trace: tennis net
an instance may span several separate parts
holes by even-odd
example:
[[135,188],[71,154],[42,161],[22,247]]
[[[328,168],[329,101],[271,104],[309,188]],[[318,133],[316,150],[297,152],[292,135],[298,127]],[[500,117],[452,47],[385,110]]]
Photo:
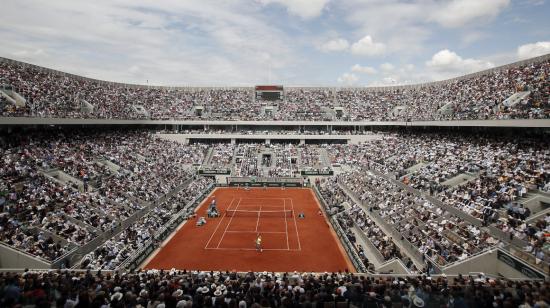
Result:
[[272,218],[284,218],[293,217],[293,210],[282,210],[274,211],[264,210],[260,211],[260,210],[256,211],[252,210],[228,210],[225,212],[225,216],[230,217],[249,217]]

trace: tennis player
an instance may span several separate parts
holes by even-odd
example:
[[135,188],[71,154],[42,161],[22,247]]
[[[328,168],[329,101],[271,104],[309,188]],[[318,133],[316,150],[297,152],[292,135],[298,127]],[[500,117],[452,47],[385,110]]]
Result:
[[256,246],[256,250],[260,252],[264,251],[263,250],[261,246],[262,239],[261,235],[258,234],[258,235],[255,241]]

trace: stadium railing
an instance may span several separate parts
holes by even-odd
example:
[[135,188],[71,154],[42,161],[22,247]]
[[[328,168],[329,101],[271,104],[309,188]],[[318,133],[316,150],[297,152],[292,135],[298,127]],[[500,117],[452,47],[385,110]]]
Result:
[[544,273],[550,273],[550,263],[545,260],[542,260],[537,258],[533,255],[519,248],[512,245],[510,245],[507,250],[510,254],[519,258],[523,261],[531,265],[540,270]]
[[150,202],[143,208],[135,212],[125,220],[120,223],[120,225],[110,230],[105,232],[79,248],[69,257],[71,268],[77,268],[85,255],[95,250],[96,249],[109,239],[126,229],[148,213],[155,207],[163,202],[180,190],[188,185],[194,178],[190,177],[170,192],[164,195],[157,200]]
[[[404,248],[407,250],[407,254],[412,257],[418,262],[415,263],[424,264],[426,259],[431,263],[433,273],[443,273],[438,263],[430,257],[424,254],[419,251],[417,246],[412,244],[412,243],[402,236],[402,234],[384,220],[378,213],[372,211],[368,213],[373,220],[374,220],[377,225],[381,226],[383,230],[386,230],[388,234],[392,239],[395,243],[399,243],[398,247],[399,246]],[[338,183],[345,193],[349,195],[359,205],[364,209],[362,210],[367,210],[367,205],[361,202],[359,196],[355,193],[344,183],[338,178]]]
[[[160,272],[160,269],[140,270],[133,271],[131,270],[98,270],[76,269],[53,269],[11,268],[0,268],[0,273],[22,273],[26,272],[37,273],[70,273],[74,274],[89,273],[96,275],[100,273],[104,275],[108,274],[113,275],[117,274],[121,275],[126,273],[135,274],[139,272]],[[329,272],[275,272],[269,271],[268,274],[276,275],[277,274],[281,275],[285,274],[292,275],[311,275],[319,277],[325,275],[338,274],[347,274],[359,277],[388,278],[404,278],[426,278],[427,274],[401,274],[387,273],[383,274],[379,273],[363,273],[359,272],[355,273]],[[506,278],[496,275],[478,272],[467,272],[460,274],[435,274],[428,276],[436,280],[439,278],[447,279],[451,284],[456,278],[463,277],[480,277],[484,279],[491,279],[498,280],[503,279],[507,281],[534,281],[543,282],[545,279],[533,278]],[[227,273],[224,271],[209,271],[189,269],[179,269],[175,271],[175,275],[184,275],[184,271],[189,275],[197,275],[200,273]],[[235,272],[237,275],[242,276],[252,273],[256,275],[261,275],[266,272]],[[162,270],[166,273],[172,272],[172,270]]]
[[314,184],[313,189],[318,199],[321,204],[321,210],[323,211],[324,215],[328,219],[337,235],[343,245],[346,252],[349,258],[352,262],[357,271],[365,273],[367,272],[367,268],[355,250],[353,244],[349,240],[339,224],[336,220],[327,213],[327,205],[324,199],[318,189]]
[[75,254],[78,251],[79,247],[76,247],[71,250],[58,258],[52,262],[52,268],[64,268],[67,263],[67,261],[71,262],[70,261],[71,256]]
[[[467,262],[473,257],[484,254],[489,253],[498,249],[504,252],[507,252],[531,265],[535,267],[543,273],[550,273],[550,264],[543,260],[538,259],[534,256],[521,250],[517,245],[518,241],[514,241],[511,243],[507,243],[507,241],[502,241],[497,244],[486,248],[471,255],[469,255],[467,259],[443,264],[438,263],[432,258],[426,255],[422,256],[417,247],[411,243],[406,238],[401,239],[401,234],[391,226],[377,213],[373,211],[374,212],[370,212],[371,216],[375,221],[378,224],[386,228],[386,230],[391,230],[391,235],[394,241],[394,242],[399,241],[404,244],[406,248],[410,248],[408,251],[414,253],[415,257],[426,260],[430,262],[435,273],[443,273],[445,269],[456,265],[460,263]],[[340,180],[339,181],[340,187],[349,195],[357,200],[360,200],[356,194],[352,191]],[[375,171],[373,172],[378,175],[382,175]],[[362,207],[366,207],[363,203]],[[419,193],[416,190],[415,193]],[[520,244],[523,241],[519,241]]]
[[165,240],[185,219],[185,213],[187,213],[190,208],[197,207],[207,194],[208,195],[216,186],[212,183],[205,189],[202,194],[198,196],[193,200],[188,203],[176,214],[154,235],[154,239],[149,241],[140,249],[135,252],[119,265],[117,269],[134,270],[157,248],[156,244]]
[[[424,192],[418,190],[397,180],[390,174],[385,174],[373,169],[369,169],[368,171],[381,177],[385,178],[400,187],[416,195],[422,196],[433,204],[462,219],[478,227],[484,226],[481,220],[453,206],[446,204],[437,198],[435,198]],[[509,243],[521,247],[527,246],[527,242],[518,238],[514,238],[510,241],[509,235],[508,235],[501,230],[492,225],[486,227],[491,231],[491,235],[497,238],[504,243]]]
[[378,249],[367,235],[358,225],[356,221],[353,221],[354,226],[361,232],[358,232],[363,241],[367,247],[367,248],[373,255],[376,258],[378,263],[383,263],[391,260],[385,260],[384,256],[381,253],[379,249]]

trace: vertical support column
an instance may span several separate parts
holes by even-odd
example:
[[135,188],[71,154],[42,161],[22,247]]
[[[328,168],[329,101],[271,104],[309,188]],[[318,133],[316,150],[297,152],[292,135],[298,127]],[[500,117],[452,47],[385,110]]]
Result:
[[305,145],[305,139],[300,139],[300,143],[298,144],[302,145]]
[[265,139],[265,145],[270,145],[270,139]]
[[236,139],[235,138],[231,138],[231,145],[235,145],[236,143]]

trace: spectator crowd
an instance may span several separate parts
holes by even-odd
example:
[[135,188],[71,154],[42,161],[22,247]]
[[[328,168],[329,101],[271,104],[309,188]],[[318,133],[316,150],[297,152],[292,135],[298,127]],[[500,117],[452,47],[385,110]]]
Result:
[[[327,120],[362,121],[446,120],[487,119],[533,119],[548,118],[550,114],[550,60],[545,56],[520,63],[445,81],[409,86],[382,88],[289,88],[284,91],[284,100],[271,102],[254,99],[254,90],[250,88],[192,88],[150,87],[109,83],[85,78],[5,59],[0,59],[0,89],[8,95],[13,90],[26,100],[25,104],[18,103],[14,94],[11,100],[0,94],[0,115],[7,116],[120,119],[233,120],[286,120],[323,121]],[[273,107],[273,112],[266,112],[267,107]],[[517,94],[517,99],[508,99]]]
[[101,132],[95,133],[56,131],[15,133],[2,137],[0,153],[0,241],[50,262],[101,235],[109,233],[134,214],[172,191],[192,175],[191,164],[202,162],[206,146],[202,145],[186,146],[160,139],[148,133],[135,131],[125,132]]
[[241,308],[272,307],[396,307],[520,307],[547,307],[550,300],[548,281],[514,281],[487,277],[483,275],[446,277],[411,276],[405,277],[363,276],[344,272],[314,274],[306,273],[288,273],[254,272],[245,273],[227,272],[203,272],[180,270],[148,270],[131,273],[107,272],[96,273],[60,271],[40,272],[26,271],[22,273],[0,273],[0,305],[11,308],[32,305],[36,307],[180,307],[237,307]]
[[[341,166],[337,175],[316,182],[328,214],[340,227],[368,270],[374,271],[372,256],[380,263],[396,259],[402,262],[410,273],[434,274],[441,268],[501,246],[513,239],[521,241],[523,250],[541,263],[550,262],[550,215],[533,217],[532,209],[521,202],[531,192],[548,191],[550,180],[550,148],[548,141],[540,138],[438,133],[408,134],[388,134],[381,138],[358,144],[299,145],[287,144],[224,143],[183,145],[141,130],[69,131],[52,128],[43,131],[21,130],[0,137],[0,242],[51,263],[97,239],[103,239],[95,249],[86,253],[78,265],[83,270],[117,270],[147,247],[158,244],[158,235],[173,218],[194,216],[192,202],[200,197],[214,180],[194,176],[197,165],[232,169],[234,176],[298,176],[300,169]],[[288,294],[291,305],[302,303],[300,287],[295,295]],[[379,300],[391,295],[384,290],[373,290]],[[100,297],[112,305],[114,292]],[[527,299],[515,297],[511,301],[534,302],[534,296]],[[504,237],[491,231],[491,227],[503,231]],[[251,306],[258,299],[254,297],[245,303]],[[10,277],[5,279],[5,286],[14,283]],[[122,226],[129,219],[135,219],[135,223]],[[85,280],[84,274],[70,274]],[[78,294],[68,293],[75,301]],[[138,296],[142,290],[131,289]],[[228,306],[232,299],[223,298]],[[241,305],[235,296],[233,304]]]
[[[435,198],[444,205],[452,206],[476,220],[483,226],[493,226],[502,230],[512,239],[524,240],[526,250],[532,252],[539,262],[549,262],[550,249],[546,235],[550,230],[550,215],[531,220],[531,210],[520,203],[528,191],[548,191],[550,180],[550,147],[546,140],[538,139],[506,137],[434,134],[416,135],[391,135],[379,140],[375,140],[356,145],[328,145],[327,149],[331,163],[356,167],[360,170],[342,176],[341,180],[347,184],[367,206],[376,207],[384,220],[397,225],[395,229],[411,236],[409,240],[419,243],[423,254],[426,250],[425,242],[432,236],[419,237],[426,232],[414,232],[414,228],[429,231],[437,225],[448,227],[451,221],[454,229],[452,236],[456,241],[444,241],[448,247],[464,244],[454,233],[471,235],[462,237],[468,244],[466,255],[460,250],[453,249],[438,255],[437,259],[444,263],[451,259],[459,260],[476,251],[468,239],[474,234],[476,239],[488,240],[487,236],[475,229],[463,231],[455,229],[465,223],[442,218],[451,213],[442,212],[442,208],[424,200],[420,200],[390,182],[364,173],[369,169],[380,172]],[[421,215],[420,220],[401,222],[406,216],[410,220],[410,211],[416,212],[415,216]],[[429,246],[434,246],[430,240]]]

